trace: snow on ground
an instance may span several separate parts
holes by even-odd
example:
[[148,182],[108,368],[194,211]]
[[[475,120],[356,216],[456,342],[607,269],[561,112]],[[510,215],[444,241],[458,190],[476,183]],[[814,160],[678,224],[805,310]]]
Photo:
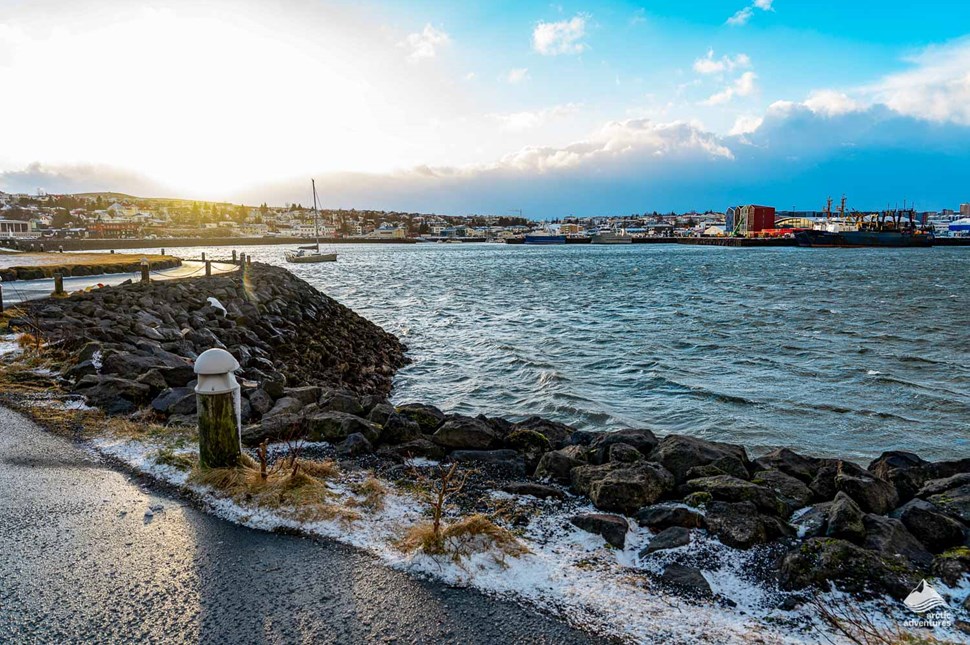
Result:
[[18,342],[18,334],[10,334],[8,335],[0,335],[0,357],[7,358],[12,358],[23,352]]
[[[632,527],[623,551],[608,547],[601,538],[573,527],[567,519],[576,512],[595,511],[590,505],[563,505],[551,500],[525,499],[540,509],[519,537],[530,553],[514,558],[490,551],[456,561],[448,557],[433,557],[420,553],[405,554],[394,546],[407,527],[425,518],[421,502],[386,483],[389,491],[381,511],[362,511],[361,520],[299,522],[275,511],[245,506],[216,495],[212,489],[188,482],[187,473],[152,459],[161,446],[121,438],[93,440],[94,449],[166,482],[192,491],[219,517],[256,529],[271,530],[283,527],[333,539],[369,551],[393,568],[453,585],[466,586],[546,610],[581,628],[633,642],[696,643],[746,642],[781,643],[815,643],[822,637],[814,628],[810,606],[787,612],[777,608],[785,593],[756,582],[755,571],[764,560],[757,551],[738,551],[724,546],[697,530],[692,545],[642,556],[640,552],[652,537],[648,529]],[[647,575],[661,572],[667,563],[675,561],[700,567],[718,599],[693,601],[666,592]],[[887,598],[881,603],[851,603],[876,621],[891,627],[892,619],[886,617],[898,603]],[[352,495],[346,481],[328,482],[331,491],[341,495]],[[834,592],[824,597],[833,606],[845,606],[847,598]],[[969,589],[942,590],[952,598],[965,598]],[[961,639],[953,630],[936,630],[936,637]],[[195,448],[180,448],[173,452],[195,456]],[[492,497],[516,500],[516,496],[495,492]],[[841,643],[841,638],[829,632],[824,640]],[[899,622],[909,617],[901,611],[895,617]]]

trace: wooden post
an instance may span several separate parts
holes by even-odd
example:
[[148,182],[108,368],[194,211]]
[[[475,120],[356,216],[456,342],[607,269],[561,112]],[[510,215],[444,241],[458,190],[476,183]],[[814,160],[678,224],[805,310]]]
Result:
[[247,263],[246,261],[247,266],[251,266],[252,265],[252,261],[251,254],[249,255],[247,255]]
[[63,285],[63,275],[57,272],[54,276],[54,294],[59,296],[64,294]]
[[205,262],[205,275],[207,276],[211,276],[211,261],[207,260]]
[[201,255],[201,259],[204,263],[206,260],[206,256],[205,252],[202,252]]
[[238,251],[234,250],[232,252],[232,263],[235,264],[237,263],[237,252]]
[[212,348],[202,353],[196,361],[194,370],[198,377],[196,388],[198,417],[200,465],[204,468],[217,468],[234,467],[238,465],[242,454],[240,428],[240,387],[233,374],[240,365],[230,353],[220,348]]
[[166,248],[162,248],[160,253],[163,257],[166,254],[165,249]]
[[141,282],[146,283],[150,283],[150,265],[147,259],[143,258],[141,262]]
[[3,296],[2,284],[0,284],[0,312],[3,312],[4,309]]

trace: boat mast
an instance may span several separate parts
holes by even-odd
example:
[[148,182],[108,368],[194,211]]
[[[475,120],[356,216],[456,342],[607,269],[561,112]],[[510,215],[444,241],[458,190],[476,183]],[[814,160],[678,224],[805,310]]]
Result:
[[315,188],[315,180],[311,178],[311,182],[313,197],[313,202],[314,220],[315,230],[316,252],[318,254],[320,253],[319,232],[318,220],[317,199]]

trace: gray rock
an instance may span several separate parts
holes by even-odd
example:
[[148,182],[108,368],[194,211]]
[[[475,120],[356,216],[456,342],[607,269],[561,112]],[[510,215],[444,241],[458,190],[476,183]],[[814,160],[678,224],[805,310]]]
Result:
[[193,388],[182,387],[180,388],[170,388],[162,392],[152,401],[151,405],[152,409],[161,414],[166,415],[191,415],[196,413],[196,395]]
[[298,399],[293,397],[285,396],[276,401],[272,409],[262,415],[265,417],[271,417],[281,415],[299,414],[304,409],[304,404]]
[[927,500],[948,515],[958,520],[965,525],[970,526],[970,482],[945,491],[941,493],[929,496]]
[[498,447],[501,443],[501,438],[495,430],[485,423],[477,419],[461,416],[452,416],[439,427],[432,437],[433,442],[447,448],[461,450],[487,450]]
[[298,438],[304,434],[302,416],[294,414],[283,414],[273,417],[265,417],[257,423],[242,428],[241,436],[243,444],[247,446],[257,446],[265,440],[274,442]]
[[365,420],[350,414],[334,411],[316,412],[305,417],[304,424],[307,439],[313,441],[325,441],[336,444],[355,433],[360,433],[373,443],[379,440],[379,431],[377,427]]
[[169,387],[162,373],[158,369],[153,369],[138,377],[135,382],[144,384],[148,386],[150,391],[150,396],[154,397]]
[[420,429],[423,434],[433,434],[444,421],[445,417],[444,413],[439,409],[433,406],[419,403],[411,403],[397,406],[397,411],[418,424]]
[[661,531],[651,539],[646,548],[639,553],[643,556],[661,550],[667,550],[688,545],[691,540],[691,531],[683,527],[673,526]]
[[603,478],[593,482],[590,487],[590,498],[597,509],[624,513],[631,516],[644,506],[654,503],[663,495],[672,489],[674,483],[673,476],[660,465],[646,462],[639,463],[611,470]]
[[811,586],[827,591],[832,584],[841,590],[853,593],[884,593],[903,599],[919,582],[922,576],[905,557],[892,554],[879,553],[856,545],[844,540],[829,538],[811,538],[794,546],[784,558],[780,568],[780,582],[784,589],[803,589]]
[[641,461],[645,458],[641,452],[631,445],[623,443],[613,443],[608,448],[608,456],[606,461],[614,463],[633,463]]
[[843,472],[836,475],[835,480],[836,489],[845,493],[855,500],[864,511],[879,514],[887,514],[898,505],[899,497],[895,487],[891,483],[875,477],[860,477]]
[[98,370],[93,360],[89,359],[78,363],[63,372],[63,376],[70,380],[75,381],[85,376],[98,374]]
[[254,413],[257,417],[262,417],[272,409],[274,404],[272,397],[263,389],[256,389],[251,392],[248,397]]
[[[379,442],[383,444],[396,444],[405,443],[417,439],[421,436],[420,428],[416,422],[396,412],[391,412],[381,425]],[[382,406],[379,405],[374,408],[368,418],[375,416],[374,412],[379,410]],[[381,416],[380,411],[376,416]]]
[[694,467],[709,464],[724,457],[734,457],[744,464],[749,463],[746,453],[743,447],[730,444],[708,441],[692,437],[680,435],[668,435],[662,439],[650,455],[650,460],[661,463],[674,477],[677,484],[683,483],[686,479],[687,471]]
[[[398,414],[393,406],[387,403],[381,403],[372,407],[366,418],[373,423],[382,426],[386,424],[391,415]],[[418,427],[418,433],[420,429],[415,422],[415,427]],[[402,415],[399,415],[403,418],[411,421]]]
[[615,547],[621,549],[625,547],[626,536],[629,526],[626,519],[617,515],[603,514],[580,514],[569,519],[570,523],[584,531],[598,535],[604,538],[606,542]]
[[681,591],[691,595],[706,598],[713,597],[713,591],[699,568],[673,563],[666,566],[661,577],[662,581],[677,588]]
[[757,467],[762,470],[778,470],[807,484],[811,483],[816,475],[816,471],[822,461],[816,458],[803,456],[786,448],[782,448],[764,455],[756,460]]
[[450,453],[450,458],[456,462],[463,463],[473,463],[477,465],[498,469],[504,473],[520,476],[524,475],[526,468],[524,458],[516,450],[506,449],[497,450],[457,450]]
[[949,477],[927,480],[918,492],[917,496],[923,498],[943,493],[950,490],[956,489],[962,486],[970,483],[970,473],[960,473]]
[[802,508],[810,504],[812,497],[812,492],[802,481],[779,470],[764,470],[753,473],[752,483],[765,487],[772,491],[793,509]]
[[532,416],[520,422],[514,424],[512,430],[531,430],[542,434],[548,441],[551,448],[556,449],[562,448],[566,446],[570,437],[573,433],[573,429],[566,425],[536,416]]
[[642,509],[636,513],[636,520],[639,525],[655,530],[662,530],[670,527],[697,528],[704,528],[706,524],[702,515],[691,509],[683,507],[659,506],[650,506]]
[[689,492],[705,492],[711,495],[714,500],[733,502],[751,501],[763,512],[778,516],[785,517],[793,510],[786,504],[770,489],[729,475],[721,475],[691,480],[685,483],[685,489]]
[[837,475],[844,474],[862,478],[871,478],[872,474],[851,462],[839,460],[820,460],[815,472],[815,476],[809,484],[815,501],[831,501],[838,491],[835,481]]
[[284,397],[296,398],[304,407],[319,401],[321,394],[321,388],[317,386],[300,386],[302,387],[284,388]]
[[919,541],[906,528],[900,520],[869,513],[863,518],[866,534],[865,547],[885,555],[897,555],[905,557],[916,567],[922,570],[928,569],[932,565],[933,557]]
[[146,385],[135,380],[113,376],[84,377],[83,381],[94,377],[94,383],[87,382],[83,392],[88,404],[100,408],[110,415],[127,414],[135,411],[142,404],[147,402],[150,395],[150,388]]
[[658,443],[658,439],[650,430],[642,429],[626,429],[617,431],[600,433],[589,444],[591,451],[591,463],[601,464],[609,461],[610,447],[615,444],[625,444],[632,447],[644,455],[649,455]]
[[915,537],[930,551],[934,553],[941,553],[949,548],[958,546],[963,544],[967,536],[967,529],[960,523],[940,512],[938,508],[929,502],[919,499],[913,499],[892,512],[892,517],[899,519],[911,534]]
[[370,441],[361,433],[354,433],[349,435],[346,439],[337,446],[337,454],[343,457],[355,457],[365,454],[369,454],[373,452],[373,447]]
[[736,548],[747,549],[775,538],[793,535],[791,527],[775,518],[759,514],[756,505],[749,501],[734,503],[711,501],[706,506],[705,522],[710,533],[718,538],[723,544]]
[[622,467],[622,465],[618,464],[588,465],[585,464],[572,468],[570,472],[570,486],[572,491],[579,495],[589,496],[593,483],[604,478],[615,469]]
[[825,535],[829,537],[844,539],[860,545],[865,541],[866,531],[863,521],[865,514],[859,506],[846,494],[840,491],[832,502],[827,505],[827,519]]
[[444,459],[447,453],[446,449],[436,444],[425,437],[422,436],[418,438],[402,444],[385,446],[379,452],[386,455],[397,455],[400,459],[423,458],[435,460],[440,460]]
[[576,451],[566,448],[545,453],[541,458],[535,470],[535,477],[541,479],[548,479],[562,483],[569,483],[571,470],[586,463],[575,456]]
[[907,501],[913,498],[926,481],[932,478],[934,470],[933,465],[913,453],[898,451],[885,452],[868,466],[868,470],[876,477],[891,483],[897,492],[901,501]]
[[325,392],[319,399],[321,409],[346,413],[358,416],[364,416],[365,412],[359,398],[348,393],[336,392]]

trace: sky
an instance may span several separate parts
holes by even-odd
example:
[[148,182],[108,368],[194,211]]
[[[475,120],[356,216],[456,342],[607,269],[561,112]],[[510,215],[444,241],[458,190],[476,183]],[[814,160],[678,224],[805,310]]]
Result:
[[0,0],[0,191],[53,193],[110,190],[132,194],[279,204],[309,201],[309,178],[316,178],[323,206],[464,214],[522,212],[532,218],[718,209],[741,203],[765,203],[781,208],[820,209],[828,196],[847,195],[851,208],[878,208],[907,201],[922,209],[956,208],[970,196],[970,2],[727,0],[623,2],[375,2],[208,0]]

